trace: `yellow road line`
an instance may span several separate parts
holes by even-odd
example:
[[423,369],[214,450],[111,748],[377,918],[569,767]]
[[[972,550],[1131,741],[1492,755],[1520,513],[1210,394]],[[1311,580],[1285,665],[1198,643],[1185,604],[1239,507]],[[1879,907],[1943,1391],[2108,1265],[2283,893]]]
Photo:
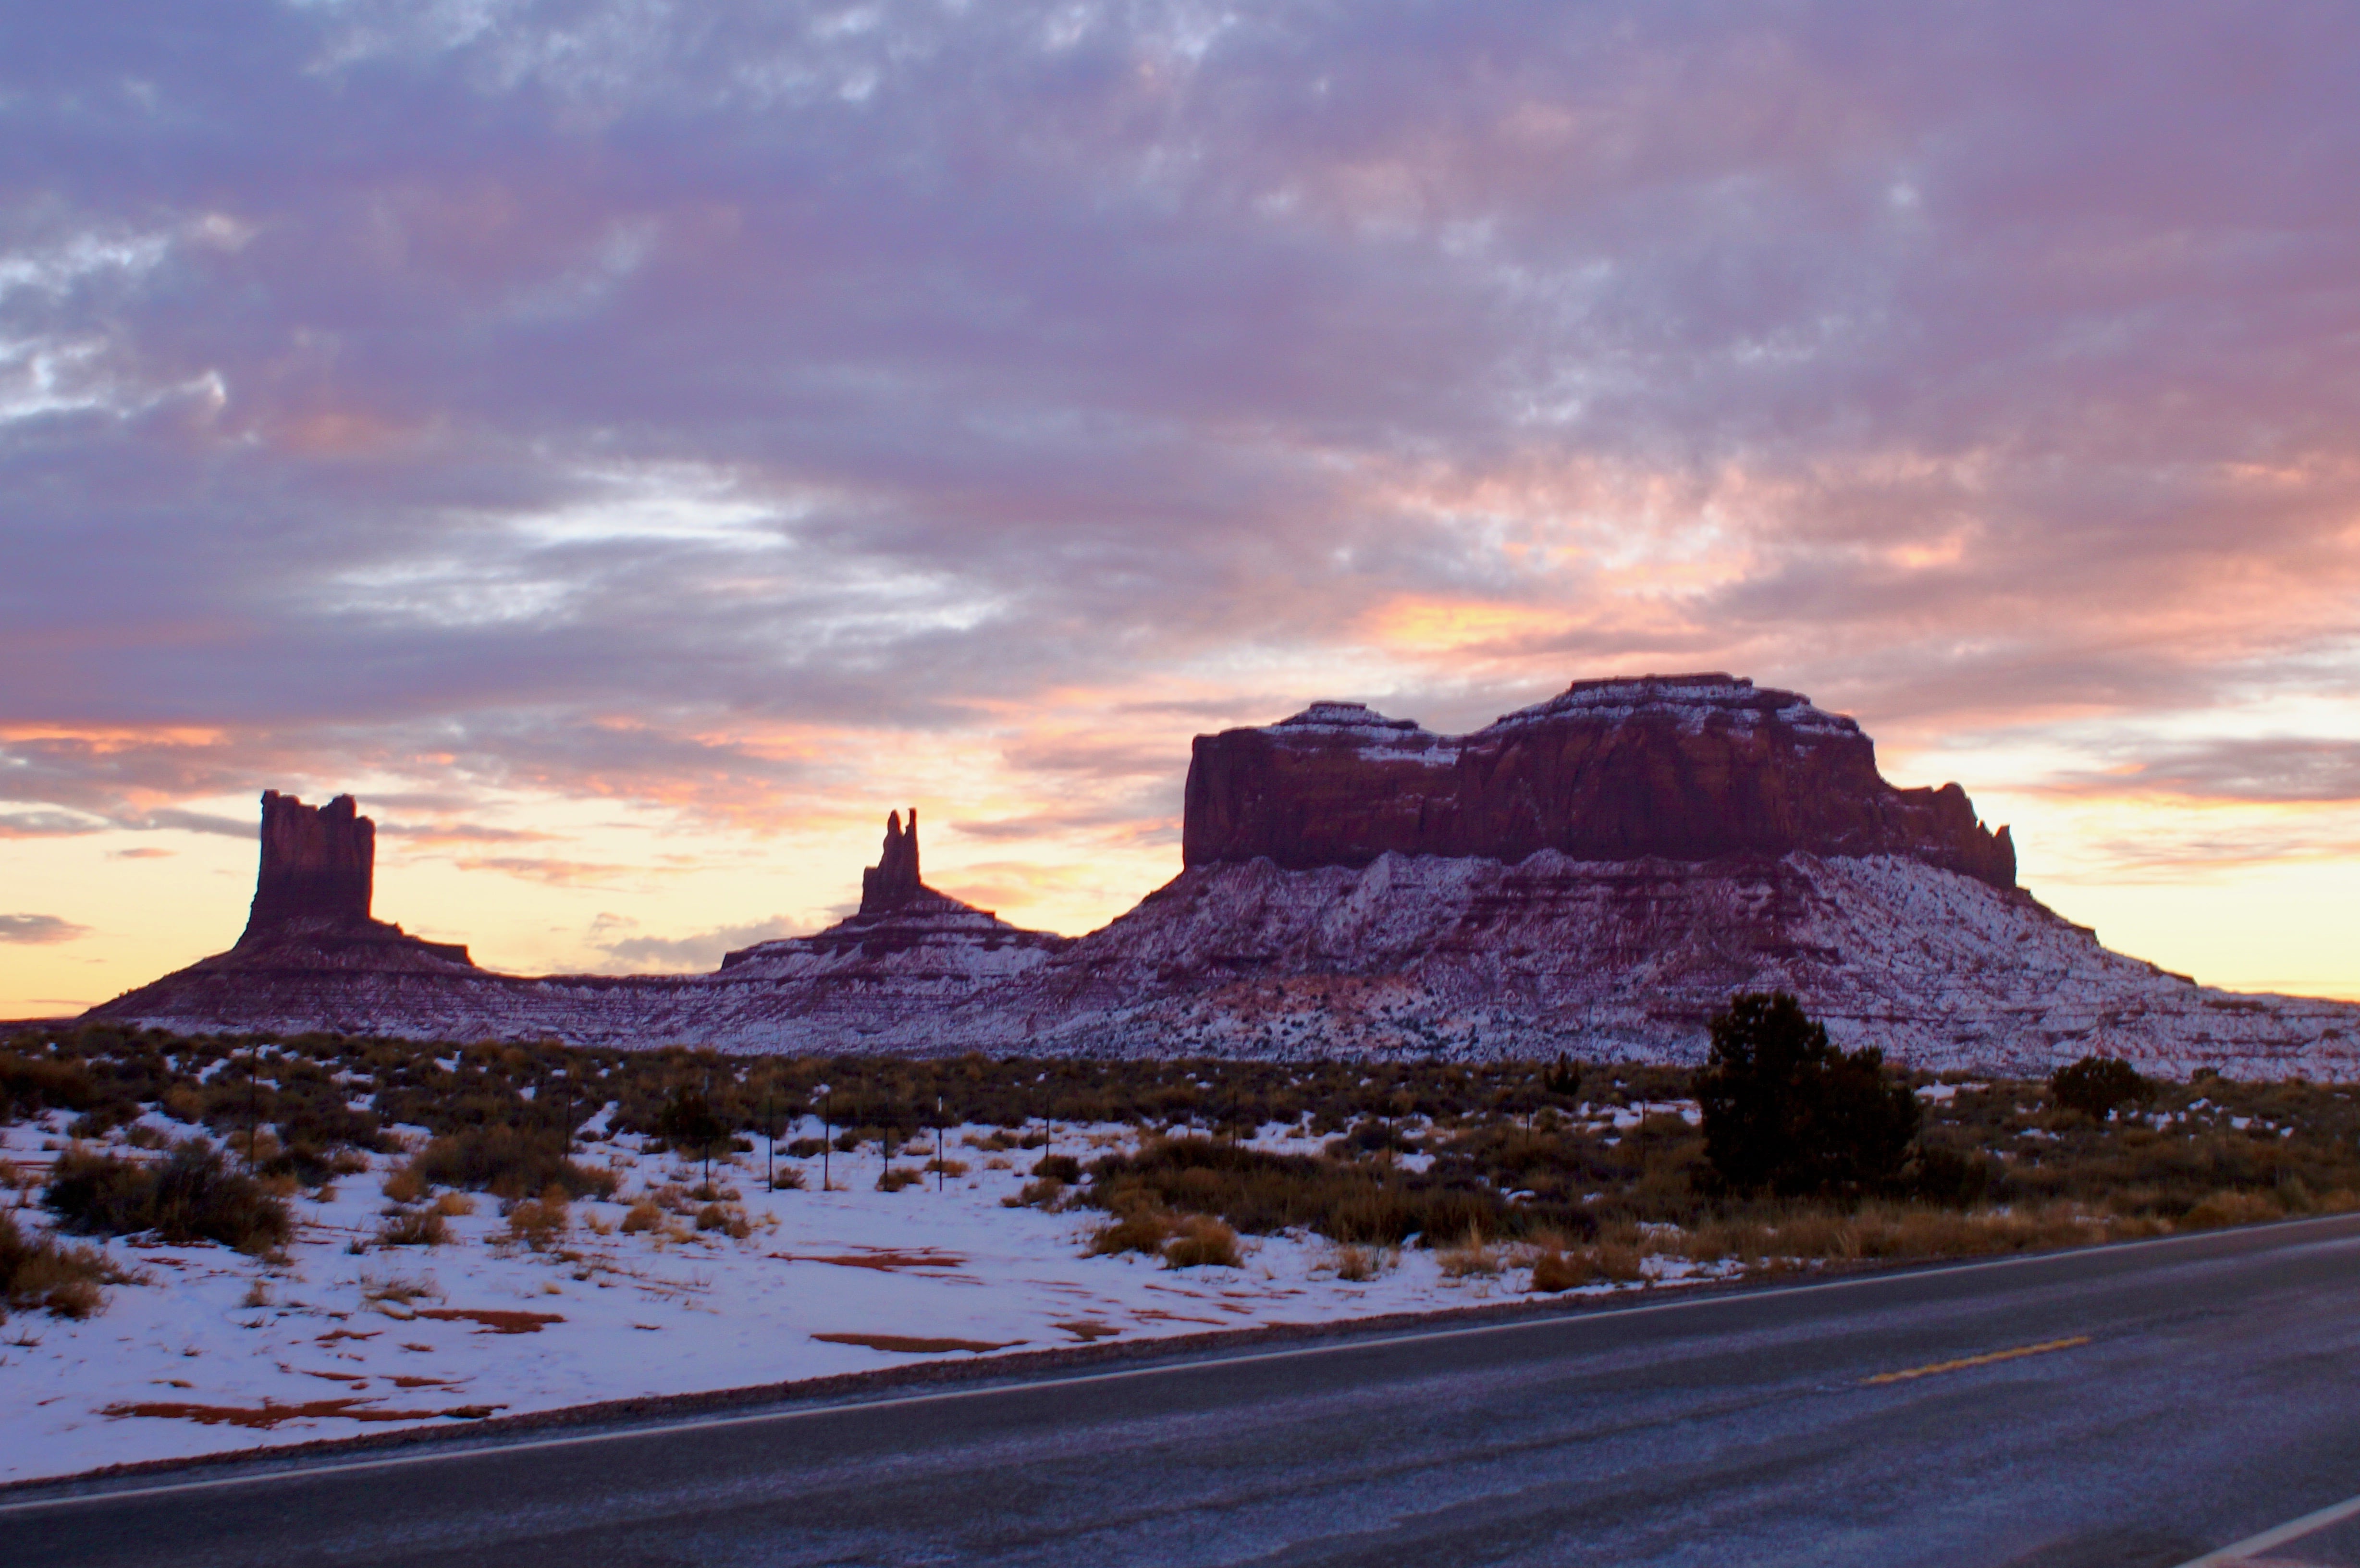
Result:
[[2080,1335],[1875,1375],[1863,1379],[1863,1385],[1878,1385],[1907,1380],[2033,1356],[2073,1348],[2092,1343],[2091,1336]]

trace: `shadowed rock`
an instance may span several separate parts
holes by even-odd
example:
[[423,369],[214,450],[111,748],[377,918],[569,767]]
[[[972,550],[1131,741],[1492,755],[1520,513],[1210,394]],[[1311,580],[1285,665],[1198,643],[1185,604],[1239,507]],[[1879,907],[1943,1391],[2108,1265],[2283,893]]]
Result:
[[912,807],[906,831],[898,812],[890,812],[879,866],[864,869],[860,913],[868,915],[882,914],[902,908],[919,898],[938,897],[923,887],[920,873],[917,811]]

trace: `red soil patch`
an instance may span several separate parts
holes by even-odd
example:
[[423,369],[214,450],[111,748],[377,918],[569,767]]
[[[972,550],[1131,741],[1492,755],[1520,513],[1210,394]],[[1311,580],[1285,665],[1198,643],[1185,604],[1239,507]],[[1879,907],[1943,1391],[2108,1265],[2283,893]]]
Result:
[[404,1389],[429,1387],[450,1387],[464,1379],[448,1379],[410,1375],[397,1375],[387,1379],[397,1387]]
[[368,1380],[367,1376],[328,1371],[314,1371],[308,1369],[292,1369],[318,1378],[335,1380],[355,1385],[364,1384]]
[[180,1402],[153,1402],[111,1405],[98,1412],[108,1417],[148,1417],[189,1420],[203,1425],[226,1424],[244,1428],[268,1430],[292,1419],[335,1418],[367,1422],[427,1420],[438,1417],[464,1420],[482,1420],[506,1406],[466,1406],[440,1410],[399,1410],[359,1409],[366,1401],[349,1398],[282,1405],[266,1399],[260,1408],[217,1406]]
[[888,1352],[909,1354],[937,1354],[953,1351],[984,1353],[1027,1343],[1022,1340],[1000,1343],[982,1342],[958,1339],[838,1333],[812,1334],[814,1341],[857,1345]]
[[445,1321],[467,1321],[481,1324],[478,1333],[515,1334],[539,1333],[545,1324],[567,1321],[560,1314],[514,1310],[478,1309],[425,1309],[416,1312],[416,1317]]
[[845,1255],[802,1255],[782,1253],[768,1255],[779,1260],[816,1262],[841,1267],[860,1268],[887,1271],[901,1269],[954,1269],[965,1267],[967,1260],[964,1257],[926,1249],[913,1251],[881,1250]]
[[357,1332],[345,1329],[339,1329],[317,1337],[315,1343],[327,1345],[344,1340],[362,1341],[376,1337],[380,1331]]
[[1119,1336],[1121,1330],[1091,1319],[1054,1323],[1053,1326],[1073,1334],[1079,1342],[1089,1343],[1100,1339]]

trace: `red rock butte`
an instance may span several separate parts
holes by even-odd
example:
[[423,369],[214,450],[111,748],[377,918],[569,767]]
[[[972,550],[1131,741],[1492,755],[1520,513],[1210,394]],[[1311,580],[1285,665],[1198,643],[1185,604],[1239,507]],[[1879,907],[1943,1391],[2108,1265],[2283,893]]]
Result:
[[1961,788],[1896,789],[1879,776],[1873,744],[1852,719],[1821,712],[1802,696],[1716,672],[1577,681],[1557,699],[1512,713],[1469,735],[1441,735],[1354,702],[1319,702],[1273,726],[1230,730],[1195,740],[1185,794],[1183,859],[1190,866],[1266,858],[1287,869],[1366,866],[1386,853],[1519,861],[1547,849],[1584,861],[1705,861],[1734,856],[1902,855],[2005,888],[2016,886],[2015,851],[2006,828],[1987,832]]
[[260,855],[256,890],[243,942],[304,920],[366,923],[371,917],[376,824],[371,819],[358,815],[353,796],[338,795],[322,807],[310,807],[295,797],[267,789],[261,797]]

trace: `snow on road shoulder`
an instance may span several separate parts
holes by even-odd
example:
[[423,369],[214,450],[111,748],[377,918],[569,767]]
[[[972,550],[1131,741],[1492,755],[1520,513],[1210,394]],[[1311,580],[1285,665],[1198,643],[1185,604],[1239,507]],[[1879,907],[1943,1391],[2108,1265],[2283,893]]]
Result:
[[[449,1241],[434,1247],[375,1246],[392,1156],[337,1182],[331,1197],[293,1199],[300,1232],[278,1265],[218,1247],[102,1243],[150,1282],[109,1289],[104,1311],[81,1323],[16,1313],[0,1330],[0,1480],[60,1475],[115,1465],[537,1411],[632,1397],[681,1394],[868,1371],[931,1359],[1441,1309],[1513,1298],[1529,1287],[1527,1270],[1447,1274],[1431,1252],[1403,1248],[1371,1279],[1338,1279],[1337,1247],[1308,1235],[1243,1238],[1243,1266],[1168,1269],[1149,1257],[1082,1255],[1103,1214],[1009,1206],[1039,1152],[978,1150],[955,1132],[946,1152],[965,1171],[883,1192],[875,1148],[829,1160],[838,1191],[819,1192],[820,1160],[779,1160],[806,1174],[809,1189],[767,1192],[760,1152],[716,1166],[713,1178],[745,1234],[694,1229],[694,1203],[677,1203],[654,1229],[626,1230],[632,1202],[655,1190],[694,1186],[698,1172],[615,1141],[580,1159],[611,1158],[623,1181],[616,1201],[574,1203],[566,1233],[535,1251],[480,1193],[471,1213],[446,1216]],[[55,1129],[27,1122],[0,1137],[6,1156],[33,1179],[56,1155]],[[1087,1134],[1102,1149],[1129,1146],[1129,1129]],[[1059,1138],[1059,1151],[1083,1153],[1084,1138]]]

